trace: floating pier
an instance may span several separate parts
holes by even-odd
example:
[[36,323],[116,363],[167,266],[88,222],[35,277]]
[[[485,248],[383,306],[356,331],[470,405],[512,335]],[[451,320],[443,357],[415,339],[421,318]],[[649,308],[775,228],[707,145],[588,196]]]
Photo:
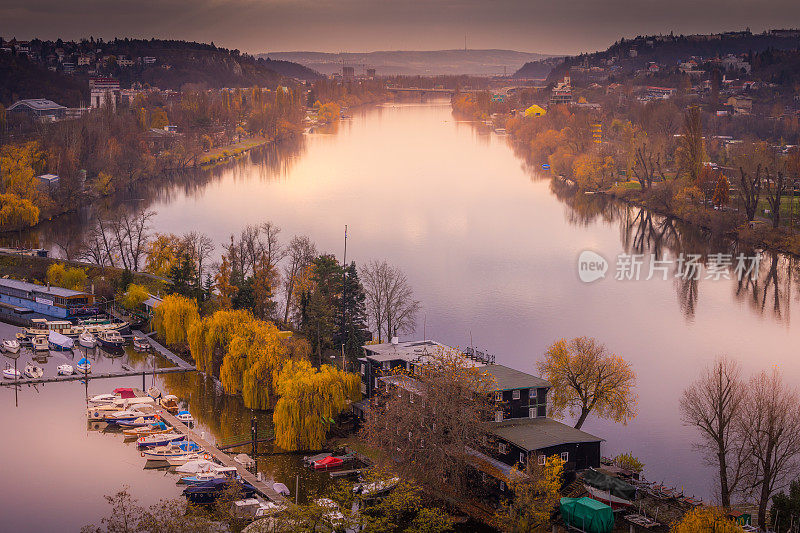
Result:
[[0,384],[2,386],[32,385],[57,382],[90,380],[138,376],[159,374],[176,373],[195,371],[194,367],[187,368],[177,367],[169,367],[165,368],[160,368],[143,371],[138,371],[134,370],[128,371],[107,372],[95,373],[77,373],[70,375],[60,375],[48,377],[36,378],[22,378],[14,380],[4,379]]
[[264,481],[259,481],[256,476],[236,461],[229,455],[216,447],[173,415],[165,411],[160,411],[159,414],[165,420],[178,432],[185,435],[202,448],[203,452],[208,454],[224,466],[236,468],[240,477],[245,481],[254,487],[259,494],[273,502],[287,505],[292,504],[288,499],[276,491]]

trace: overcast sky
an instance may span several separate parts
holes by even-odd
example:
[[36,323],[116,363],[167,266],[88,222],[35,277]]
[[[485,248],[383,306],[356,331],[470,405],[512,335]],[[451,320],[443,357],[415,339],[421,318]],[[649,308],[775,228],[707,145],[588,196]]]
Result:
[[800,27],[800,0],[358,0],[0,0],[0,37],[26,39],[33,37],[75,39],[91,36],[108,39],[116,36],[174,38],[207,42],[252,53],[299,50],[337,51],[424,50],[463,47],[466,34],[468,48],[502,48],[558,54],[604,49],[621,36],[660,33],[707,33],[749,28],[754,32],[769,28]]

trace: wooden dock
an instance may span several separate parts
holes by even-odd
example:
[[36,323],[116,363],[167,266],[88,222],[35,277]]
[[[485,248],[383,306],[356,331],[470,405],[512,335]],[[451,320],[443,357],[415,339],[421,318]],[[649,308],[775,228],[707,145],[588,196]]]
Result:
[[77,373],[70,375],[59,375],[50,377],[34,378],[22,378],[15,380],[10,380],[4,379],[0,384],[0,386],[32,385],[48,383],[72,381],[77,381],[113,378],[141,376],[148,375],[186,372],[195,371],[194,367],[185,368],[183,367],[168,367],[164,368],[151,369],[146,371],[138,371],[134,370],[128,371],[106,372],[82,374]]
[[159,414],[165,420],[178,432],[185,435],[191,440],[196,443],[207,453],[224,466],[236,468],[241,478],[254,487],[259,494],[273,502],[288,505],[292,503],[282,495],[274,490],[270,485],[263,481],[259,481],[255,475],[234,460],[231,456],[217,448],[173,415],[165,411],[160,411]]
[[152,334],[145,334],[139,330],[134,330],[130,333],[137,337],[146,337],[152,348],[155,352],[172,362],[176,367],[180,367],[189,370],[195,370],[195,367],[191,364],[175,354],[151,337]]

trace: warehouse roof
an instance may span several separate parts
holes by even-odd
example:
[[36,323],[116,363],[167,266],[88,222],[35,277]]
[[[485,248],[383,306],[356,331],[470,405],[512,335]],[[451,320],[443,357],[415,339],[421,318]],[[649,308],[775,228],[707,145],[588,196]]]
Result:
[[514,444],[527,451],[538,450],[565,444],[596,442],[601,442],[603,439],[549,418],[527,418],[525,419],[510,419],[502,422],[492,423],[491,428],[493,433],[506,441]]

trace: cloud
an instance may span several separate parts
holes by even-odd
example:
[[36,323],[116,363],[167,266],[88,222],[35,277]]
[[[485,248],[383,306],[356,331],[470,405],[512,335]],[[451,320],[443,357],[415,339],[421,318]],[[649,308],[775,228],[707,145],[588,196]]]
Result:
[[209,42],[254,53],[282,50],[364,51],[382,49],[429,49],[462,47],[465,35],[470,48],[510,48],[533,52],[571,53],[605,48],[620,37],[662,32],[691,33],[750,28],[756,31],[800,20],[800,3],[795,0],[675,0],[668,2],[649,0],[392,0],[117,0],[113,2],[97,0],[33,0],[3,0],[0,10],[0,35],[6,37],[79,38],[89,36],[112,38],[116,36],[176,38]]

